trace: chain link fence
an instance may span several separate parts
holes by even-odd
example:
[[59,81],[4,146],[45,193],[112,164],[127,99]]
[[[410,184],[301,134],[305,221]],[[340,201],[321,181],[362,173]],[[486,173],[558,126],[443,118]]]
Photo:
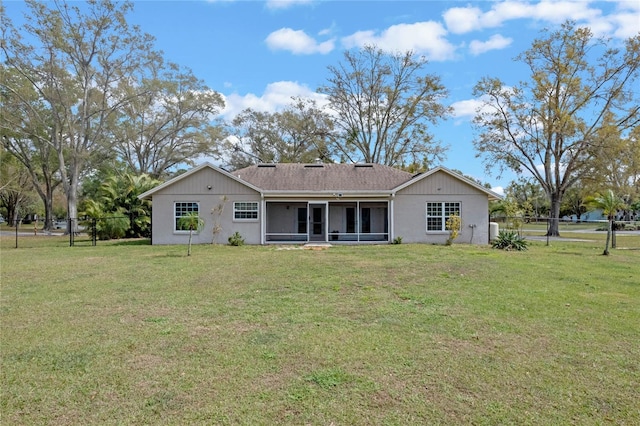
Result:
[[[552,222],[557,221],[558,232],[562,240],[586,241],[605,240],[609,224],[607,219],[591,220],[568,218],[556,218],[525,216],[508,217],[504,216],[490,217],[490,221],[498,224],[500,230],[507,230],[516,231],[521,236],[533,239],[546,240],[548,244],[551,239],[557,239],[557,237],[550,237],[549,232]],[[640,249],[640,217],[635,217],[630,220],[614,220],[612,224],[611,244],[613,248],[622,247],[636,249]]]
[[[71,218],[61,221],[55,221],[52,229],[46,231],[42,229],[42,222],[35,221],[29,224],[24,224],[20,221],[14,221],[9,232],[6,228],[1,234],[6,238],[15,238],[15,248],[36,246],[41,245],[31,237],[51,237],[59,239],[63,237],[68,238],[68,246],[96,246],[99,240],[115,240],[127,238],[151,238],[151,228],[150,217],[143,216],[111,215],[105,217],[95,218],[89,217]],[[140,223],[144,223],[144,230],[140,230]]]

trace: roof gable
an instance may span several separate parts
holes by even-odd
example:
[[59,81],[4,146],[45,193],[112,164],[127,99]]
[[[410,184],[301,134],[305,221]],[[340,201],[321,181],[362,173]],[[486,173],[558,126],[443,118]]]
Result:
[[188,178],[196,174],[202,170],[208,168],[225,176],[240,184],[260,193],[262,192],[260,189],[242,180],[228,172],[207,162],[206,162],[188,171],[165,182],[138,196],[139,199],[146,199],[151,197],[155,194]]
[[450,177],[455,179],[463,183],[488,196],[489,200],[499,200],[503,198],[500,195],[465,177],[442,166],[439,166],[435,168],[416,176],[412,180],[401,185],[394,189],[394,192],[398,192],[423,180],[440,173],[444,173]]

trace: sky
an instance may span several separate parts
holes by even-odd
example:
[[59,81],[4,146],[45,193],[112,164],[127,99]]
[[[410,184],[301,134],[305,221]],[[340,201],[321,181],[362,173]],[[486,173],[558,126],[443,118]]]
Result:
[[[128,20],[156,38],[156,47],[164,52],[166,59],[189,68],[212,89],[222,94],[226,103],[222,118],[229,120],[245,108],[274,112],[288,104],[293,96],[312,97],[322,104],[327,100],[316,91],[330,77],[327,67],[341,63],[345,50],[372,44],[391,52],[411,50],[429,60],[425,72],[438,75],[449,92],[445,104],[453,108],[453,116],[431,127],[434,138],[449,147],[443,166],[460,171],[490,185],[499,194],[517,176],[508,172],[499,177],[497,168],[487,172],[481,158],[477,158],[472,142],[477,132],[470,124],[479,101],[472,96],[473,86],[483,77],[497,77],[510,86],[529,77],[528,69],[513,58],[530,47],[534,39],[542,36],[541,30],[556,28],[569,18],[581,26],[589,26],[596,36],[610,37],[613,46],[640,32],[640,1],[460,1],[276,0],[258,1],[236,0],[184,1],[136,0]],[[25,8],[22,2],[4,0],[6,11],[15,24],[20,22]]]

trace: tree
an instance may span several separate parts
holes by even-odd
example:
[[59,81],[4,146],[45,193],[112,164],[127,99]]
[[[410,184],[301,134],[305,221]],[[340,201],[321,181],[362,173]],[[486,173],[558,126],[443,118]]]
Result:
[[[117,219],[126,222],[126,227],[120,226],[123,231],[117,234],[117,238],[127,237],[133,238],[150,236],[151,214],[151,202],[147,200],[140,200],[138,196],[161,183],[147,175],[136,175],[128,173],[118,175],[110,175],[103,179],[97,190],[90,199],[83,201],[83,213],[99,221],[102,229],[110,230],[109,224]],[[114,238],[113,233],[109,233],[104,237]]]
[[542,214],[546,214],[549,208],[548,201],[542,188],[535,180],[521,177],[516,181],[512,181],[505,190],[507,197],[516,203],[518,209],[524,216],[537,218]]
[[424,73],[427,61],[409,51],[404,53],[387,53],[374,46],[367,46],[360,50],[344,52],[344,62],[328,68],[330,73],[328,84],[320,88],[328,97],[340,139],[335,139],[332,148],[345,159],[352,162],[378,163],[393,166],[428,163],[443,156],[444,148],[433,140],[432,135],[428,133],[428,124],[433,124],[448,115],[449,109],[441,103],[447,93],[438,76]]
[[587,187],[591,189],[591,193],[599,192],[610,189],[624,197],[627,202],[640,197],[640,125],[634,126],[626,137],[622,135],[611,116],[607,115],[604,125],[599,129],[597,139],[598,143],[594,144],[593,151],[593,162],[589,175],[582,180],[586,182]]
[[584,188],[581,182],[577,182],[565,192],[560,212],[561,216],[568,215],[575,215],[579,222],[582,214],[586,212],[585,202],[587,193],[588,195],[587,189]]
[[618,210],[625,208],[625,205],[622,199],[615,195],[615,193],[611,190],[607,190],[603,195],[597,194],[587,200],[587,204],[593,208],[602,210],[604,215],[606,215],[608,219],[608,224],[605,248],[603,255],[609,255],[609,243],[611,239],[615,215]]
[[201,218],[197,212],[191,212],[181,216],[178,220],[178,228],[184,230],[189,230],[188,251],[188,257],[191,254],[192,236],[193,231],[201,231],[204,227],[205,224],[204,219]]
[[229,133],[232,135],[225,144],[229,166],[234,170],[258,163],[278,162],[289,163],[293,162],[310,163],[319,159],[326,162],[332,160],[328,148],[333,131],[333,120],[321,110],[313,100],[297,98],[293,98],[293,102],[282,111],[273,113],[257,111],[249,108],[244,110],[232,121]]
[[0,209],[2,210],[8,224],[12,225],[18,220],[20,220],[20,212],[26,213],[30,213],[34,205],[35,195],[31,192],[32,184],[28,170],[14,157],[2,149],[0,149]]
[[19,32],[10,27],[8,19],[3,15],[3,24],[9,29],[2,45],[7,64],[30,82],[45,106],[50,110],[52,119],[49,131],[49,143],[56,149],[62,183],[67,200],[69,217],[77,217],[78,188],[81,177],[91,163],[110,158],[111,151],[108,135],[108,124],[119,110],[139,94],[122,91],[121,87],[131,87],[130,83],[154,54],[152,50],[152,38],[127,24],[125,16],[133,7],[131,2],[118,3],[111,0],[92,0],[72,6],[61,0],[46,3],[33,0],[26,0],[29,10],[26,23]]
[[566,22],[556,31],[534,41],[530,49],[516,57],[530,68],[531,79],[509,88],[498,78],[484,78],[474,87],[474,95],[484,100],[473,121],[480,135],[473,141],[479,156],[485,156],[487,171],[496,166],[502,171],[509,169],[519,173],[526,171],[541,185],[550,201],[551,226],[548,233],[552,236],[559,235],[558,222],[562,200],[568,188],[589,172],[593,157],[593,148],[598,142],[598,132],[605,124],[606,115],[611,113],[619,130],[624,132],[638,124],[640,105],[638,98],[639,94],[634,85],[640,65],[640,35],[626,40],[623,49],[612,47],[606,40],[595,39],[588,28],[577,28],[573,22]]
[[212,208],[210,213],[213,217],[212,232],[212,243],[216,244],[218,236],[223,230],[222,224],[222,220],[225,207],[229,199],[226,195],[222,195],[218,204]]
[[98,201],[94,200],[85,200],[81,205],[80,217],[90,218],[82,223],[89,229],[95,225],[95,231],[98,239],[102,240],[117,239],[123,238],[130,229],[130,223],[126,216],[124,209],[119,208],[115,211],[105,211],[105,206]]
[[53,205],[54,191],[60,184],[57,154],[50,140],[50,132],[52,121],[51,112],[41,101],[29,81],[13,69],[8,69],[0,64],[0,95],[3,106],[0,110],[0,128],[1,142],[4,149],[15,157],[28,171],[33,187],[41,198],[44,206],[44,230],[49,231],[53,229]]
[[213,118],[224,106],[224,101],[220,94],[207,87],[202,80],[197,79],[189,69],[182,69],[176,64],[163,64],[160,57],[150,63],[149,75],[144,77],[140,84],[130,85],[125,89],[131,101],[124,105],[113,118],[114,122],[110,129],[115,142],[114,147],[119,156],[135,174],[147,174],[154,178],[164,177],[167,170],[178,164],[186,164],[193,165],[193,161],[201,155],[217,155],[217,141],[222,139],[221,126],[212,125]]

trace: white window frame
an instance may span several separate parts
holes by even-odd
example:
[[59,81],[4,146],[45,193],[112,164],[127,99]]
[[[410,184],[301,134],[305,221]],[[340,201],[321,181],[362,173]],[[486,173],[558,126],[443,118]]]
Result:
[[195,205],[197,209],[189,209],[183,210],[184,213],[193,212],[197,211],[199,216],[200,209],[199,202],[191,201],[175,201],[173,209],[174,210],[173,229],[174,233],[188,233],[189,230],[178,229],[178,219],[183,215],[178,215],[178,210],[177,212],[178,205]]
[[[259,201],[237,201],[233,203],[233,222],[257,222],[259,219]],[[255,212],[255,217],[238,217],[238,213],[239,215],[253,213]],[[248,208],[250,204],[256,207],[254,208]]]
[[[437,202],[429,201],[425,204],[426,222],[425,224],[427,233],[439,233],[448,232],[446,229],[446,221],[450,215],[455,214],[461,217],[461,202],[457,201],[435,201]],[[438,219],[440,223],[440,229],[429,229],[429,219]],[[430,205],[437,205],[440,204],[440,215],[430,215]]]

